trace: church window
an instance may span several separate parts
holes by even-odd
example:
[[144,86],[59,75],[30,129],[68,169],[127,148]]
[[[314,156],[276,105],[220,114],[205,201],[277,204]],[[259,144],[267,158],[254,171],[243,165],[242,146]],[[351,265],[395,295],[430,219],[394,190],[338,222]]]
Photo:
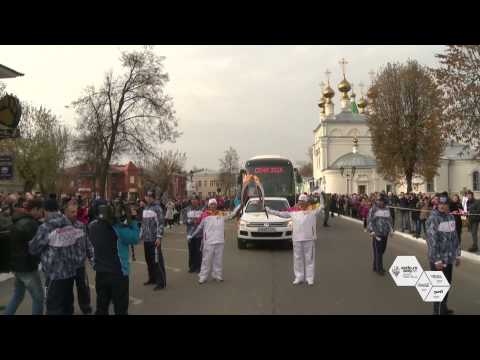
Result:
[[435,188],[433,179],[427,182],[427,192],[435,192]]
[[472,185],[473,191],[480,191],[480,172],[478,171],[474,171],[473,174],[473,183]]

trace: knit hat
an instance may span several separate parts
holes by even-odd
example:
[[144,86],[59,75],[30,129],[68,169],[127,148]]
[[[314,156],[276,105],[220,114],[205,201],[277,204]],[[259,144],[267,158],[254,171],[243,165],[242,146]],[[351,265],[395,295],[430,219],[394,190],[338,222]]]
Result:
[[44,207],[45,211],[50,212],[55,212],[59,210],[59,207],[57,201],[54,199],[49,199],[44,202]]
[[215,198],[213,198],[208,201],[208,205],[215,204],[217,204],[217,202]]
[[300,201],[307,202],[308,200],[308,196],[304,194],[301,194],[298,199],[298,201]]

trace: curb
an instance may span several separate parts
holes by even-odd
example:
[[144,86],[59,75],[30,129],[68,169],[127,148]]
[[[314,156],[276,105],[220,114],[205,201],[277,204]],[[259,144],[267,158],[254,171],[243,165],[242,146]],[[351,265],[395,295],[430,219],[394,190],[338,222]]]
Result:
[[[412,241],[416,242],[425,246],[427,245],[425,239],[421,238],[416,238],[409,234],[404,233],[399,231],[395,231],[394,234],[397,235],[401,236]],[[480,255],[474,254],[467,251],[462,250],[461,253],[461,258],[467,259],[475,262],[479,262],[480,264]],[[342,215],[337,215],[338,217],[363,225],[363,223],[361,220],[355,219]]]

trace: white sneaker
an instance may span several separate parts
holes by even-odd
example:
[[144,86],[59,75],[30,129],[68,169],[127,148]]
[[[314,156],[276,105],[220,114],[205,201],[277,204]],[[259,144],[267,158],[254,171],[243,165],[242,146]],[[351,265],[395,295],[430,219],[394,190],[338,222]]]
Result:
[[309,286],[313,286],[314,284],[314,283],[312,280],[311,282],[307,282],[307,283]]
[[297,285],[302,283],[303,281],[304,280],[296,279],[293,281],[293,285]]
[[223,278],[214,278],[215,281],[219,282],[223,282]]
[[199,279],[198,282],[200,284],[204,284],[206,281],[206,279]]

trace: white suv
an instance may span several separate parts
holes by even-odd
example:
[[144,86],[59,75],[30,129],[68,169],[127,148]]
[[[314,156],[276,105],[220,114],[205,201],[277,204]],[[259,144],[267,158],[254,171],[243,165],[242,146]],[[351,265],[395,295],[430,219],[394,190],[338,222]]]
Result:
[[[239,222],[237,237],[238,245],[238,249],[245,249],[248,242],[270,240],[274,240],[291,241],[292,237],[292,220],[281,218],[270,214],[267,216],[258,197],[249,199],[245,207]],[[290,207],[288,199],[280,197],[267,197],[265,200],[265,206],[273,210],[284,211]]]

